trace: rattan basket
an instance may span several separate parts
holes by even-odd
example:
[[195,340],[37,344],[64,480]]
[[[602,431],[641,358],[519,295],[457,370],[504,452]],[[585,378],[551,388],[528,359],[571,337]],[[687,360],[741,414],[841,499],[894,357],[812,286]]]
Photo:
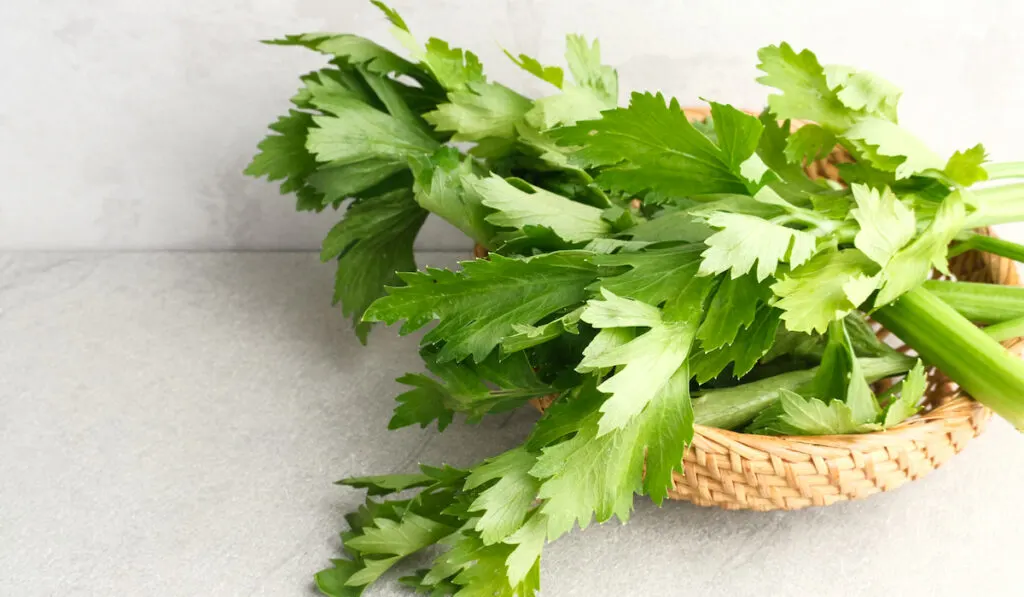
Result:
[[[992,412],[966,395],[938,370],[929,369],[924,412],[886,431],[866,434],[833,436],[767,436],[747,434],[696,425],[694,439],[683,460],[684,473],[675,475],[670,497],[703,506],[715,506],[727,509],[792,510],[863,498],[879,492],[891,490],[929,473],[964,448],[968,441],[982,432]],[[1011,260],[971,250],[950,260],[950,269],[958,280],[1008,285],[1018,285],[1017,269]],[[837,164],[854,160],[839,146],[826,158],[806,166],[807,173],[814,178],[824,177],[840,181]],[[707,109],[685,109],[691,119],[707,117]],[[1017,339],[1003,344],[1018,353],[1023,341]],[[534,405],[542,411],[551,399],[534,401]],[[879,337],[889,337],[888,330],[878,329]],[[486,256],[486,251],[477,246],[476,256]]]

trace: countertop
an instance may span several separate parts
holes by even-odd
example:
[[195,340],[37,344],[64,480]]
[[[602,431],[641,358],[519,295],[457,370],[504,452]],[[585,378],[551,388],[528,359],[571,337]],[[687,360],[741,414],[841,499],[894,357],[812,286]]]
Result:
[[[361,493],[331,483],[348,475],[411,471],[417,462],[468,464],[518,443],[537,416],[525,410],[487,420],[479,426],[454,425],[442,434],[417,428],[386,432],[399,374],[421,370],[415,340],[381,327],[362,348],[338,309],[330,307],[333,269],[308,253],[248,253],[54,254],[0,253],[0,595],[16,597],[71,596],[312,596],[311,576],[338,555],[344,513],[362,501]],[[1024,544],[1024,438],[999,419],[940,471],[894,492],[853,503],[789,513],[724,512],[675,502],[659,509],[638,497],[636,514],[628,525],[613,523],[569,535],[546,549],[542,573],[544,597],[840,595],[1017,595]],[[385,583],[366,592],[367,597],[410,595],[395,583]],[[420,254],[420,265],[452,264],[459,254]]]

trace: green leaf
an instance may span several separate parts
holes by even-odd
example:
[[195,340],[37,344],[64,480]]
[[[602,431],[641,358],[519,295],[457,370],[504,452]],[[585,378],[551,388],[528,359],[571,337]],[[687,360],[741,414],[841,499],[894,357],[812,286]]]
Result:
[[390,325],[401,319],[407,320],[400,333],[406,334],[422,327],[435,318],[440,323],[423,337],[423,344],[443,344],[438,353],[438,361],[460,360],[471,355],[480,363],[505,337],[515,333],[515,325],[532,325],[561,309],[578,306],[586,296],[586,287],[596,279],[596,267],[589,262],[591,254],[577,251],[562,251],[517,260],[494,254],[490,260],[464,261],[462,273],[428,268],[425,272],[409,273],[400,276],[409,285],[390,289],[389,296],[377,300],[363,317],[367,321],[384,321]]
[[521,229],[530,226],[542,226],[550,229],[563,240],[573,243],[583,242],[610,234],[611,226],[602,217],[602,210],[569,199],[541,188],[523,183],[531,190],[527,191],[512,185],[497,174],[486,178],[473,180],[467,184],[480,198],[482,204],[497,211],[486,217],[488,222],[497,226]]
[[598,522],[603,522],[615,516],[624,521],[628,519],[633,507],[633,493],[641,491],[644,454],[638,451],[638,424],[631,425],[624,430],[598,436],[598,413],[577,422],[577,433],[572,438],[544,449],[531,474],[543,480],[538,496],[545,500],[539,511],[547,517],[549,541],[556,539],[577,525],[584,530],[595,516]]
[[414,387],[396,397],[398,404],[388,425],[388,429],[397,429],[418,424],[423,429],[435,421],[440,432],[453,422],[454,415],[452,393],[445,385],[421,374],[405,374],[395,381]]
[[[569,149],[558,145],[554,139],[524,121],[516,124],[516,130],[519,136],[517,140],[518,147],[525,155],[536,156],[546,167],[578,172],[584,171],[569,162]],[[538,109],[535,102],[534,110]],[[530,119],[530,112],[526,117]],[[480,145],[474,151],[478,149]]]
[[539,326],[523,325],[514,325],[515,334],[505,337],[501,343],[501,351],[503,355],[507,355],[548,342],[566,333],[579,334],[578,325],[583,308],[581,307],[570,312],[564,316]]
[[507,539],[522,526],[536,498],[540,482],[528,473],[537,461],[537,456],[520,447],[488,460],[477,466],[466,480],[465,489],[472,490],[486,484],[494,482],[475,499],[469,508],[470,512],[483,512],[475,526],[485,544],[490,545]]
[[501,360],[496,352],[480,363],[439,362],[435,351],[423,350],[421,354],[428,369],[438,380],[419,374],[406,374],[396,381],[415,388],[396,397],[399,404],[389,424],[389,430],[416,424],[425,427],[436,420],[440,432],[451,423],[454,412],[466,413],[472,421],[497,410],[503,410],[523,404],[527,399],[541,397],[555,392],[554,388],[541,382],[523,354],[517,354]]
[[844,320],[840,319],[829,323],[827,341],[821,357],[820,365],[811,384],[804,390],[808,395],[826,400],[843,400],[846,396],[852,361],[854,357],[847,349]]
[[704,320],[695,337],[700,340],[702,349],[707,352],[733,343],[741,329],[749,327],[753,323],[760,304],[766,303],[771,294],[770,285],[758,282],[751,274],[734,278],[724,276],[710,303]]
[[563,87],[564,75],[562,68],[552,66],[544,66],[537,60],[525,54],[520,53],[517,58],[507,50],[504,50],[505,55],[517,65],[525,71],[551,84],[560,89]]
[[410,88],[386,76],[373,74],[358,66],[357,69],[363,77],[366,83],[385,107],[389,114],[412,127],[420,128],[429,133],[429,129],[422,117],[418,113],[411,109],[404,96],[403,91]]
[[801,164],[790,162],[786,156],[786,150],[791,132],[791,123],[788,119],[780,123],[775,115],[768,110],[764,110],[759,117],[764,129],[760,138],[756,154],[767,167],[778,177],[794,188],[806,192],[815,193],[822,190],[823,185],[808,178],[803,169]]
[[533,106],[525,117],[527,122],[538,130],[544,131],[560,125],[572,125],[580,121],[600,118],[603,111],[614,108],[616,104],[610,103],[597,92],[590,88],[577,86],[570,84],[565,84],[561,93],[548,96],[535,100]]
[[371,0],[371,3],[384,13],[390,22],[396,27],[407,32],[410,30],[404,20],[397,11],[391,8],[379,0]]
[[460,564],[464,567],[454,579],[455,584],[462,586],[456,595],[458,597],[534,597],[539,586],[539,566],[535,566],[519,584],[512,586],[507,575],[506,562],[513,548],[506,544],[497,544],[478,548],[463,558]]
[[470,87],[474,84],[485,82],[482,66],[477,56],[471,52],[449,46],[448,42],[435,38],[429,38],[425,46],[424,52],[420,57],[423,63],[434,75],[443,88],[452,91],[460,91]]
[[342,113],[351,106],[361,104],[379,111],[386,108],[366,83],[366,71],[350,65],[343,65],[333,69],[323,69],[300,77],[304,85],[291,100],[300,108],[333,114]]
[[430,597],[446,597],[454,594],[459,590],[458,586],[446,579],[435,582],[426,582],[422,579],[428,571],[426,570],[419,570],[416,574],[398,578],[399,582],[413,590],[417,594],[427,595]]
[[589,301],[581,314],[581,319],[597,328],[630,327],[646,327],[653,328],[662,324],[662,313],[659,308],[643,302],[619,297],[607,289],[601,288],[601,300],[594,299]]
[[961,192],[953,192],[944,199],[929,226],[921,235],[895,254],[882,271],[882,285],[874,303],[876,308],[887,304],[919,285],[927,279],[933,267],[948,273],[946,258],[949,244],[963,228],[966,217],[966,212]]
[[850,212],[860,227],[854,241],[855,247],[884,268],[896,253],[900,251],[916,235],[916,218],[913,210],[904,205],[887,186],[881,190],[854,183],[851,187],[857,207]]
[[914,415],[921,410],[920,402],[924,395],[927,383],[926,375],[922,363],[918,361],[901,383],[901,391],[899,397],[891,401],[886,408],[882,426],[887,428],[895,425]]
[[349,579],[361,569],[360,564],[350,560],[338,559],[333,561],[334,566],[316,573],[315,580],[318,589],[325,595],[329,597],[361,597],[366,586],[348,586]]
[[715,142],[722,150],[723,157],[726,163],[735,171],[754,154],[764,127],[758,119],[729,105],[710,102],[712,120],[716,137]]
[[733,278],[748,274],[757,262],[756,278],[761,281],[773,275],[781,262],[787,262],[793,267],[803,264],[815,253],[816,237],[808,232],[789,228],[754,216],[721,212],[715,212],[706,217],[708,224],[718,230],[704,241],[708,248],[702,254],[703,260],[700,267],[701,275],[711,275],[730,271]]
[[601,63],[600,45],[596,38],[591,45],[582,35],[568,35],[566,41],[566,53],[565,57],[570,71],[577,86],[592,89],[600,96],[605,103],[613,106],[617,103],[618,93],[618,80],[616,71],[611,67]]
[[825,331],[831,321],[844,317],[858,307],[877,288],[878,280],[874,277],[879,267],[860,251],[851,249],[841,251],[821,253],[781,278],[771,288],[779,299],[774,305],[784,312],[781,317],[789,330],[798,332]]
[[462,90],[453,91],[448,94],[449,103],[439,104],[435,111],[425,114],[424,118],[438,130],[454,132],[452,141],[479,141],[489,137],[512,138],[516,135],[515,126],[533,106],[531,100],[498,83],[471,82]]
[[466,183],[482,172],[470,158],[463,159],[456,148],[444,146],[430,156],[417,155],[410,157],[409,164],[415,179],[414,187],[415,198],[421,207],[440,216],[477,242],[486,246],[495,233],[495,227],[485,220],[488,210],[481,202],[479,194],[467,190]]
[[788,43],[783,43],[778,46],[767,46],[757,51],[761,62],[757,67],[766,74],[757,80],[763,84],[780,90],[782,94],[770,95],[767,104],[778,119],[810,120],[833,131],[845,130],[852,122],[850,111],[829,87],[824,70],[813,53],[806,49],[797,54]]
[[949,158],[944,169],[944,174],[958,184],[964,186],[970,186],[978,182],[988,180],[989,176],[987,171],[981,165],[987,158],[985,149],[983,145],[979,144],[963,152],[957,151]]
[[767,305],[761,305],[757,310],[750,324],[740,329],[731,343],[710,351],[705,346],[702,352],[697,352],[690,357],[690,366],[693,377],[702,384],[720,375],[729,364],[733,364],[732,377],[739,378],[747,374],[769,350],[775,342],[781,311]]
[[747,193],[746,179],[730,163],[734,152],[718,147],[693,127],[675,99],[667,104],[663,96],[634,93],[629,108],[619,108],[605,112],[602,119],[579,122],[575,126],[554,130],[552,134],[560,144],[578,146],[573,156],[589,167],[606,166],[597,177],[598,182],[614,189],[636,194],[651,190],[674,196],[720,193]]
[[827,344],[814,380],[805,391],[811,395],[826,400],[842,400],[849,408],[851,419],[856,424],[867,424],[876,422],[881,411],[861,368],[843,320],[839,319],[830,323]]
[[539,586],[539,566],[534,566],[519,583],[512,584],[506,572],[505,563],[513,549],[512,545],[500,544],[486,545],[468,525],[444,540],[443,545],[449,548],[435,559],[430,571],[423,573],[416,584],[420,587],[434,588],[434,594],[447,595],[452,594],[462,597],[534,597]]
[[859,120],[844,133],[844,137],[852,142],[857,149],[877,168],[890,172],[894,172],[897,179],[902,179],[932,169],[942,169],[946,163],[919,139],[905,129],[890,121],[879,118],[864,118]]
[[816,398],[805,398],[785,388],[779,389],[781,413],[774,420],[762,423],[763,427],[753,432],[783,435],[835,435],[870,432],[878,430],[880,426],[873,424],[862,424],[856,423],[850,408],[847,404],[839,400],[834,400],[828,403]]
[[[268,128],[277,133],[267,137],[258,144],[260,151],[246,168],[244,174],[256,177],[266,177],[268,181],[282,180],[280,188],[282,194],[296,191],[305,188],[307,178],[317,169],[316,159],[306,148],[306,141],[309,130],[313,123],[312,115],[294,110],[290,110],[287,116],[282,116]],[[298,210],[320,210],[323,206],[323,198],[321,194],[310,189],[312,196],[300,196],[297,206]]]
[[[588,349],[578,370],[582,371],[618,367],[617,373],[599,385],[597,389],[611,395],[602,405],[598,434],[603,435],[626,426],[635,417],[661,392],[685,362],[699,321],[699,307],[689,319],[664,321],[660,310],[646,303],[616,296],[606,289],[602,289],[603,300],[591,300],[582,315],[582,320],[598,328],[648,326],[650,330],[619,346],[610,346],[603,350]],[[705,295],[691,295],[687,299],[702,305]]]
[[263,42],[272,45],[299,46],[344,59],[350,63],[364,66],[370,72],[381,74],[404,74],[421,78],[425,75],[421,68],[370,40],[352,34],[306,33],[308,34],[287,35],[283,38]]
[[824,69],[828,87],[836,92],[836,97],[848,108],[869,115],[882,117],[894,123],[897,121],[897,105],[902,93],[899,88],[876,74],[864,71],[857,71],[849,67],[836,65],[827,65]]
[[[602,435],[598,434],[597,411],[575,417],[575,436],[545,448],[531,473],[543,480],[539,496],[545,500],[539,511],[546,517],[548,540],[554,540],[578,524],[582,530],[594,519],[602,523],[614,516],[625,522],[632,509],[633,493],[646,492],[659,504],[671,487],[671,471],[681,471],[682,455],[692,437],[693,414],[689,398],[688,383],[689,373],[684,365],[669,381],[643,411],[627,427]],[[591,385],[584,385],[581,389],[583,404],[599,402],[600,397]],[[647,476],[642,479],[646,454]]]
[[315,126],[309,130],[306,147],[320,162],[330,162],[336,165],[351,164],[374,158],[404,164],[411,155],[431,155],[439,145],[421,129],[412,126],[390,115],[358,102],[352,102],[332,116],[326,115],[313,117]]
[[[697,245],[685,245],[661,249],[650,249],[640,252],[595,256],[592,261],[597,265],[615,269],[607,273],[603,273],[600,281],[590,287],[594,290],[602,288],[620,296],[630,298],[653,305],[662,305],[664,317],[674,321],[684,321],[694,316],[694,309],[699,309],[698,313],[703,313],[703,304],[692,301],[694,296],[706,297],[715,283],[715,278],[698,276],[701,246]],[[625,271],[618,269],[624,266],[630,268]]]
[[[579,431],[581,421],[589,419],[593,415],[598,415],[600,406],[607,397],[595,389],[599,381],[597,376],[583,376],[580,383],[564,392],[544,411],[543,415],[533,428],[525,443],[529,450],[538,451],[571,437]],[[615,336],[621,329],[613,328],[599,333]]]
[[646,242],[679,241],[690,243],[697,243],[702,242],[714,232],[706,223],[703,218],[688,209],[678,209],[666,207],[655,214],[652,219],[642,222],[625,232],[635,241]]
[[340,202],[373,190],[377,186],[402,173],[407,167],[404,163],[370,158],[363,161],[336,166],[324,165],[308,176],[307,184],[323,197],[322,202],[324,206]]
[[360,321],[364,312],[374,300],[383,295],[385,286],[400,283],[397,272],[416,268],[412,247],[417,233],[425,220],[427,213],[414,202],[410,190],[404,189],[355,202],[348,210],[345,216],[328,234],[323,243],[321,258],[324,262],[337,257],[338,263],[335,286],[334,303],[341,302],[343,315],[352,316],[358,336],[365,342],[370,326]]
[[435,543],[440,539],[455,530],[448,526],[408,511],[399,521],[383,518],[374,520],[374,526],[363,529],[361,535],[346,541],[346,546],[358,551],[362,554],[372,554],[406,556]]
[[362,567],[351,575],[345,583],[351,586],[360,587],[365,586],[375,581],[385,572],[398,562],[403,557],[398,555],[381,558],[365,558],[361,560]]
[[661,505],[668,496],[669,490],[675,489],[673,473],[683,473],[682,458],[693,437],[694,413],[690,398],[689,386],[690,372],[685,362],[660,390],[638,419],[638,440],[634,449],[646,455],[646,467],[643,483],[643,490],[656,504]]
[[447,90],[464,90],[469,83],[485,82],[482,66],[477,56],[471,52],[449,46],[448,42],[435,38],[430,38],[425,45],[416,40],[405,22],[397,12],[376,0],[370,1],[383,11],[388,19],[394,26],[393,34],[410,52],[420,63],[421,67],[429,71],[440,86]]
[[784,153],[787,161],[798,164],[808,163],[827,156],[835,146],[837,141],[834,134],[820,126],[812,124],[807,124],[798,129],[788,137]]
[[546,539],[548,522],[545,516],[536,511],[523,526],[507,539],[506,543],[516,545],[515,549],[510,553],[506,561],[509,581],[513,584],[521,583],[533,569],[538,566],[542,550]]
[[300,76],[303,85],[291,99],[292,103],[303,110],[319,110],[326,111],[314,104],[314,99],[321,104],[329,105],[354,100],[373,105],[379,101],[365,83],[364,77],[359,73],[356,66],[345,63],[341,63]]
[[369,496],[387,495],[413,488],[429,486],[437,482],[434,478],[425,474],[394,474],[374,476],[352,477],[341,480],[337,484],[343,485],[359,489],[366,489]]

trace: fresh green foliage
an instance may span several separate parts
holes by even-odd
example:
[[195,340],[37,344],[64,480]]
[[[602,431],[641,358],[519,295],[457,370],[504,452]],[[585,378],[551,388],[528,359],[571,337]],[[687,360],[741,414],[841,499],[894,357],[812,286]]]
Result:
[[701,273],[714,274],[730,271],[733,278],[748,274],[757,262],[756,277],[759,282],[775,274],[780,262],[787,260],[792,267],[797,267],[807,261],[815,251],[815,237],[807,232],[782,226],[755,216],[734,213],[716,212],[707,218],[708,225],[719,230],[704,241],[708,248],[703,254]]
[[389,295],[378,300],[364,315],[364,320],[391,323],[406,320],[401,330],[403,334],[418,330],[435,318],[440,322],[423,337],[423,345],[439,345],[437,357],[441,362],[462,360],[470,356],[481,363],[501,341],[516,330],[515,326],[531,325],[560,310],[580,303],[586,296],[585,288],[596,279],[596,270],[588,253],[579,250],[546,254],[524,259],[507,258],[496,255],[490,260],[464,261],[462,273],[429,268],[424,272],[399,274],[406,285],[390,289]]
[[916,219],[913,211],[902,203],[888,187],[881,190],[871,188],[858,184],[853,184],[852,189],[857,208],[851,210],[850,214],[857,222],[860,229],[854,240],[855,247],[883,268],[888,265],[890,261],[916,234]]
[[514,137],[516,133],[515,126],[531,108],[532,104],[530,100],[506,87],[495,83],[468,83],[466,91],[453,91],[448,94],[449,103],[439,105],[436,111],[426,114],[425,119],[439,131],[453,132],[452,141],[480,141],[491,137],[506,138]]
[[380,196],[363,199],[353,203],[342,220],[329,232],[323,244],[320,258],[324,261],[337,259],[338,271],[334,300],[343,303],[343,313],[353,316],[359,337],[365,342],[370,324],[360,321],[366,309],[383,292],[384,286],[399,283],[397,272],[416,268],[412,253],[415,236],[428,213],[416,204],[408,190],[400,189]]
[[390,430],[416,424],[425,427],[435,421],[441,431],[451,423],[456,412],[467,414],[471,419],[478,419],[488,413],[520,406],[527,399],[540,397],[556,392],[555,388],[540,381],[524,355],[518,354],[500,361],[496,352],[480,363],[439,362],[435,350],[425,349],[421,353],[428,369],[438,380],[422,374],[406,374],[396,381],[414,387],[396,398],[399,404],[389,425]]
[[467,182],[475,180],[477,175],[482,173],[482,169],[470,158],[462,156],[454,147],[444,146],[430,156],[410,156],[409,164],[414,176],[413,190],[416,202],[424,209],[441,216],[477,242],[486,244],[495,234],[494,226],[487,221],[489,210],[482,204],[480,196],[467,187]]
[[557,194],[524,182],[519,184],[528,190],[513,185],[500,176],[494,175],[486,178],[472,181],[469,186],[475,194],[480,197],[483,204],[495,210],[487,219],[492,225],[522,230],[528,227],[543,227],[549,229],[560,238],[571,243],[580,243],[607,235],[611,229],[610,224],[604,220],[600,209],[568,199]]
[[635,194],[653,190],[673,196],[701,195],[715,193],[747,192],[748,183],[737,169],[738,164],[750,156],[756,147],[761,125],[756,118],[742,114],[728,106],[720,109],[729,115],[722,118],[723,127],[729,127],[728,134],[717,145],[693,126],[674,98],[667,102],[662,95],[633,93],[629,109],[619,108],[604,113],[601,119],[580,122],[573,126],[555,131],[552,135],[562,144],[576,147],[573,157],[589,167],[601,167],[596,181],[614,190]]
[[290,110],[288,115],[281,117],[269,127],[274,133],[259,143],[260,152],[255,156],[244,172],[251,176],[264,176],[270,181],[282,180],[280,187],[282,193],[296,192],[298,197],[297,208],[301,210],[322,210],[324,201],[323,194],[306,185],[307,179],[315,172],[317,165],[316,159],[306,147],[308,132],[313,123],[312,116],[308,113]]
[[830,322],[844,317],[855,309],[869,297],[877,286],[877,265],[861,252],[855,249],[846,249],[838,251],[822,253],[783,277],[771,287],[779,299],[774,305],[784,311],[782,318],[788,329],[799,332],[824,331]]
[[[529,597],[538,593],[543,546],[577,527],[631,516],[635,494],[665,500],[698,424],[765,434],[828,435],[872,432],[899,425],[922,409],[927,367],[934,366],[1019,427],[1024,427],[1024,365],[996,343],[1024,333],[1024,296],[1017,289],[928,279],[933,270],[949,273],[948,259],[970,249],[1021,259],[1024,248],[970,232],[975,227],[1024,220],[1024,183],[975,188],[978,181],[1024,177],[1021,164],[987,164],[983,145],[942,157],[898,122],[899,89],[876,74],[819,62],[815,54],[784,43],[759,50],[761,82],[775,89],[759,118],[726,104],[710,102],[710,117],[693,123],[676,99],[636,92],[620,107],[617,73],[601,61],[598,42],[568,35],[564,67],[505,52],[520,68],[551,85],[548,96],[532,99],[486,77],[477,55],[432,37],[421,43],[397,12],[377,1],[407,57],[353,34],[304,34],[270,42],[320,51],[330,64],[301,78],[292,109],[273,123],[246,173],[280,182],[282,192],[296,194],[298,210],[344,209],[344,216],[323,241],[322,258],[339,262],[335,296],[365,342],[371,322],[403,323],[402,335],[426,328],[420,344],[426,372],[405,375],[390,428],[436,425],[441,432],[458,417],[470,423],[539,398],[550,398],[548,409],[523,444],[465,469],[422,467],[419,473],[346,479],[343,484],[368,491],[367,503],[348,517],[343,557],[316,577],[325,595],[353,597],[405,558],[428,549],[436,556],[429,567],[401,579],[412,589],[430,595]],[[443,218],[491,253],[453,268],[416,271],[412,243],[429,212]],[[802,168],[842,146],[856,162],[839,166],[844,182],[811,180]],[[868,314],[921,354],[920,362],[876,339]],[[889,390],[876,396],[871,383],[904,374]],[[970,321],[992,325],[986,334]]]
[[924,396],[927,382],[923,366],[919,361],[899,385],[900,392],[898,397],[894,397],[886,407],[882,423],[886,428],[897,424],[917,413],[921,408],[919,404]]
[[857,423],[856,418],[850,406],[840,400],[833,400],[827,403],[817,398],[805,398],[789,390],[782,388],[781,399],[778,405],[780,413],[771,421],[759,424],[756,420],[753,432],[786,435],[829,435],[859,433],[879,429],[876,425]]
[[[584,357],[579,366],[579,371],[592,371],[617,367],[617,372],[596,388],[610,396],[601,406],[602,416],[599,423],[599,435],[623,428],[662,392],[686,361],[698,325],[701,307],[681,309],[682,317],[664,317],[659,309],[641,301],[621,298],[604,288],[602,300],[591,300],[580,318],[596,328],[604,330],[625,330],[638,327],[645,327],[650,329],[620,345],[613,345],[596,339],[584,352]],[[693,293],[691,301],[703,302],[704,294]]]

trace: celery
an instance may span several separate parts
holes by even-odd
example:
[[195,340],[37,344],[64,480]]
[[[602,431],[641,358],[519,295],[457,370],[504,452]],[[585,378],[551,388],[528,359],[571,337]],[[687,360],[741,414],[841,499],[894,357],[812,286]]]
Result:
[[922,287],[950,306],[967,319],[977,323],[992,324],[1018,318],[1024,317],[1024,287],[1016,287],[968,282],[934,281],[926,281]]
[[992,163],[984,166],[990,180],[1017,178],[1024,178],[1024,162],[1003,162],[1001,163]]
[[969,197],[976,207],[975,211],[968,216],[964,228],[971,229],[1004,223],[1015,222],[1024,220],[1024,183],[997,186],[970,191]]
[[1019,337],[1024,337],[1024,317],[1003,322],[984,328],[984,332],[994,340],[1001,342]]
[[1024,362],[1008,351],[953,308],[927,289],[920,287],[905,294],[893,303],[877,310],[873,315],[876,320],[918,352],[923,359],[941,370],[973,397],[999,414],[1019,429],[1024,427]]
[[971,250],[977,250],[1008,258],[1018,262],[1024,262],[1024,245],[981,234],[971,233],[965,240],[956,244],[949,250],[948,257],[953,257]]
[[[726,429],[737,428],[751,421],[756,415],[776,402],[779,398],[782,389],[798,391],[813,380],[818,368],[790,372],[732,387],[708,390],[692,400],[696,424]],[[865,378],[871,382],[908,371],[917,360],[894,352],[888,356],[858,359]]]

